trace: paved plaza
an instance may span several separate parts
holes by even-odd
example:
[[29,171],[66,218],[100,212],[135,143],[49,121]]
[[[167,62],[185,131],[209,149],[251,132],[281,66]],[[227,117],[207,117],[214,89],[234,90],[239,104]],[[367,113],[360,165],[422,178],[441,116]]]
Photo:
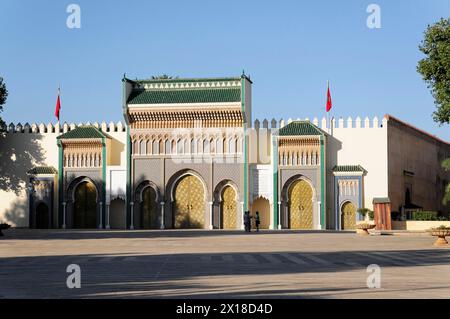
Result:
[[[0,241],[0,298],[250,298],[450,298],[450,249],[432,247],[433,238],[425,234],[397,236],[358,236],[353,233],[334,232],[269,231],[249,234],[235,231],[91,231],[10,229]],[[66,285],[66,267],[70,264],[78,264],[81,269],[81,289],[69,289]],[[381,288],[368,290],[366,281],[368,277],[367,266],[375,263],[381,267]]]

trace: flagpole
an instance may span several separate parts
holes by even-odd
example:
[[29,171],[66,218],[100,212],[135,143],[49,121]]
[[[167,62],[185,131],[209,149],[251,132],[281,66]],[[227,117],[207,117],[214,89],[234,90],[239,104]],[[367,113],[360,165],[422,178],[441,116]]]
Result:
[[[329,120],[329,112],[330,111],[326,110],[327,127],[328,128],[327,130],[330,135],[331,133],[331,124]],[[327,80],[327,92],[328,94],[329,86],[329,80]]]

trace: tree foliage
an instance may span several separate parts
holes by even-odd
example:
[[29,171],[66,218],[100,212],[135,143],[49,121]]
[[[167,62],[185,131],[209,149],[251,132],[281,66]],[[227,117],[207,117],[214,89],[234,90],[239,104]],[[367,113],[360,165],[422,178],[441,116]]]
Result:
[[[445,205],[450,202],[450,183],[448,184],[447,184],[444,197],[443,200],[443,204]],[[447,159],[443,161],[442,166],[443,167],[445,171],[450,171],[450,158]]]
[[441,124],[450,124],[450,18],[446,19],[442,18],[439,22],[428,27],[424,34],[424,38],[419,48],[426,56],[424,59],[420,60],[417,67],[417,71],[421,74],[428,87],[431,91],[435,100],[436,110],[433,114],[434,120]]
[[[2,77],[0,77],[0,111],[1,113],[3,111],[3,107],[6,102],[8,94],[8,92],[6,88],[6,86]],[[4,123],[1,117],[0,118],[0,126],[3,126]]]

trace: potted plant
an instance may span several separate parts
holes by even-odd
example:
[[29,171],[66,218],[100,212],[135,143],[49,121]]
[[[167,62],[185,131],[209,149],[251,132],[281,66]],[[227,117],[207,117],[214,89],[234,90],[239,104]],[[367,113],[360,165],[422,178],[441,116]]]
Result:
[[3,232],[1,231],[4,230],[9,229],[11,226],[9,224],[5,223],[0,223],[0,237],[4,236]]
[[363,220],[367,220],[368,215],[370,218],[370,213],[373,213],[370,209],[366,208],[360,208],[356,211],[363,216]]
[[368,231],[370,229],[372,229],[376,227],[376,226],[377,225],[365,222],[356,225],[357,233],[357,234],[362,235],[370,235]]
[[445,237],[448,236],[450,236],[450,227],[449,227],[442,225],[441,226],[434,228],[432,228],[428,230],[432,236],[437,237],[437,239],[434,244],[434,246],[441,246],[448,245],[448,242]]

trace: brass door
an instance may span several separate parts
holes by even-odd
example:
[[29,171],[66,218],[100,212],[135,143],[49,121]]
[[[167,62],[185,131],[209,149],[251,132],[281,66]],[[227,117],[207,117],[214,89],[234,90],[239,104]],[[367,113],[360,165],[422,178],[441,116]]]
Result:
[[158,218],[156,200],[157,195],[155,190],[151,187],[147,187],[144,191],[143,195],[142,210],[142,229],[155,229],[159,228],[157,224],[158,224]]
[[74,228],[88,229],[91,228],[97,228],[97,212],[96,193],[96,189],[95,185],[91,182],[83,182],[78,185],[75,191],[74,216]]
[[232,186],[226,186],[223,191],[222,196],[222,229],[237,229],[237,214],[236,193]]
[[205,222],[205,210],[204,189],[200,180],[196,177],[192,175],[188,175],[180,180],[176,187],[175,193],[174,218],[174,228],[192,228],[203,229]]
[[347,202],[342,206],[341,217],[342,224],[341,226],[343,230],[354,230],[356,227],[356,207],[351,202]]
[[290,223],[290,229],[313,229],[313,218],[312,189],[306,181],[302,180],[294,181],[289,190],[289,201]]

